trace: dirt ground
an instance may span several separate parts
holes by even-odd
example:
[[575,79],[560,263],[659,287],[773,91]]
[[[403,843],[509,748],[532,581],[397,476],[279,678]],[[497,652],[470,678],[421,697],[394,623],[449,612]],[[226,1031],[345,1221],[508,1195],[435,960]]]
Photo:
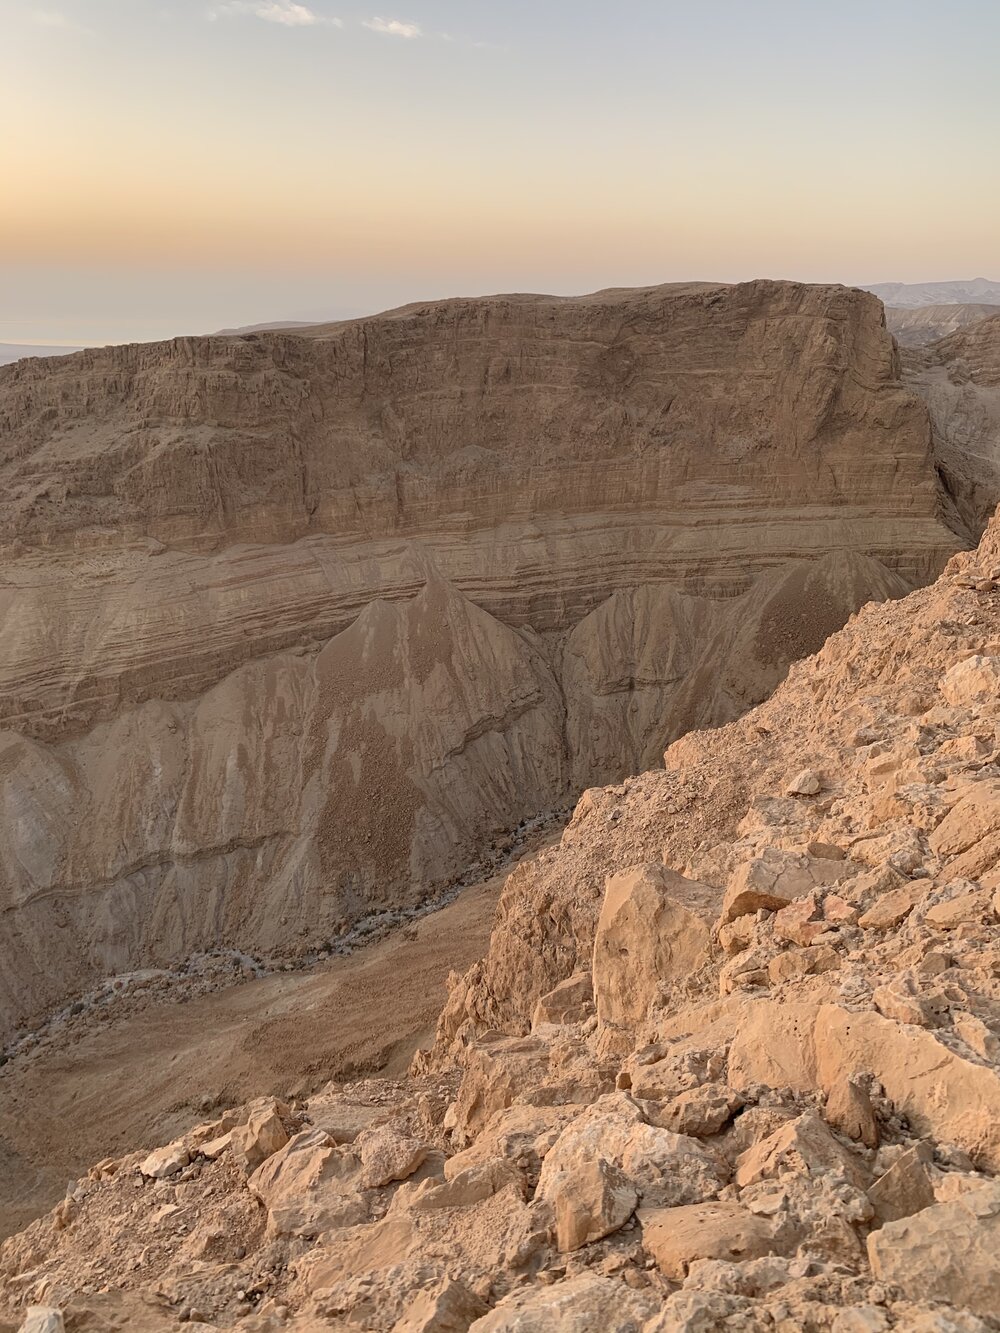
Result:
[[206,1117],[201,1102],[236,1103],[267,1093],[307,1095],[327,1081],[382,1070],[391,1075],[404,1072],[415,1049],[430,1042],[450,969],[464,970],[486,951],[494,908],[509,864],[500,875],[463,891],[452,903],[359,952],[321,964],[308,971],[276,974],[205,994],[182,1004],[165,1001],[87,1033],[80,1039],[28,1061],[13,1061],[0,1073],[0,1237],[17,1230],[61,1200],[68,1184],[98,1160],[165,1142]]

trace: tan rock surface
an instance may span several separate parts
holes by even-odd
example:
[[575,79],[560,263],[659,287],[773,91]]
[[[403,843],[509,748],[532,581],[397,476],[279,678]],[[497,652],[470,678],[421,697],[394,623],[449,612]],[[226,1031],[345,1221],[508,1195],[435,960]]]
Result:
[[663,1274],[674,1280],[682,1280],[693,1263],[707,1258],[741,1263],[776,1251],[775,1233],[770,1224],[735,1203],[713,1202],[689,1206],[659,1209],[640,1210],[639,1217],[643,1232],[643,1243]]
[[602,1022],[637,1027],[642,1021],[660,989],[682,980],[699,965],[708,951],[711,926],[718,908],[719,891],[682,877],[659,863],[651,863],[608,879],[595,934],[593,968],[593,985],[598,1019]]
[[0,978],[0,1031],[8,1032],[110,973],[178,960],[212,943],[271,953],[320,945],[369,910],[416,900],[468,868],[497,834],[567,802],[584,784],[646,766],[686,727],[728,721],[774,688],[789,660],[813,650],[859,606],[931,577],[962,538],[946,525],[922,403],[900,383],[898,361],[875,298],[841,288],[763,282],[605,293],[575,300],[533,297],[443,302],[334,326],[89,351],[0,370],[0,545],[5,553],[0,615],[0,801],[0,949],[11,964]]
[[910,1295],[944,1302],[994,1319],[1000,1306],[1000,1187],[993,1183],[971,1191],[952,1203],[934,1205],[906,1218],[888,1223],[869,1237],[868,1245],[873,1271],[879,1278],[905,1287]]

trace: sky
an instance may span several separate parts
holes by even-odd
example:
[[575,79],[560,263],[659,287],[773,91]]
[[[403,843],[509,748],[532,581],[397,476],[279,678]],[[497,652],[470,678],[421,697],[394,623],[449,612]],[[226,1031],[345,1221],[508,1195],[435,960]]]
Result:
[[1000,276],[1000,83],[1000,4],[995,0],[513,0],[300,0],[0,0],[0,342],[79,344],[140,341],[271,320],[348,317],[419,299],[503,291],[583,292],[598,288],[695,279],[740,280],[762,276],[859,283]]

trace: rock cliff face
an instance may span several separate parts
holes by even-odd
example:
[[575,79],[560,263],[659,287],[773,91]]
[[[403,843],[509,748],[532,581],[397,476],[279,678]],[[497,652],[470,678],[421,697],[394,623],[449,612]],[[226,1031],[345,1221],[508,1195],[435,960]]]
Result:
[[646,766],[687,727],[729,721],[772,689],[790,660],[813,649],[857,607],[929,579],[964,538],[936,473],[927,409],[900,380],[898,358],[876,299],[847,289],[763,282],[608,292],[570,301],[530,296],[442,302],[333,326],[94,351],[0,370],[0,785],[5,816],[0,829],[0,1031],[7,1031],[101,975],[222,942],[257,951],[313,946],[367,910],[416,898],[449,881],[499,831],[570,800],[582,787]]
[[929,405],[935,435],[935,451],[943,479],[961,515],[975,535],[981,532],[1000,499],[1000,311],[973,323],[921,349],[907,349],[903,356],[907,381]]

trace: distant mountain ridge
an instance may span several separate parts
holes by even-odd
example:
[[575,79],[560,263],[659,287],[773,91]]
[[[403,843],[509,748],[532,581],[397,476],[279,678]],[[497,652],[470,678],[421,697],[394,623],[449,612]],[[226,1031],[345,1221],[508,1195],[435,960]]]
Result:
[[865,288],[881,299],[886,306],[909,308],[943,304],[956,305],[979,303],[1000,305],[1000,283],[982,277],[969,280],[956,280],[922,283],[902,283],[898,282],[873,285]]
[[922,346],[947,336],[960,329],[1000,314],[1000,305],[988,303],[967,304],[937,304],[914,307],[885,306],[887,325],[901,346]]

